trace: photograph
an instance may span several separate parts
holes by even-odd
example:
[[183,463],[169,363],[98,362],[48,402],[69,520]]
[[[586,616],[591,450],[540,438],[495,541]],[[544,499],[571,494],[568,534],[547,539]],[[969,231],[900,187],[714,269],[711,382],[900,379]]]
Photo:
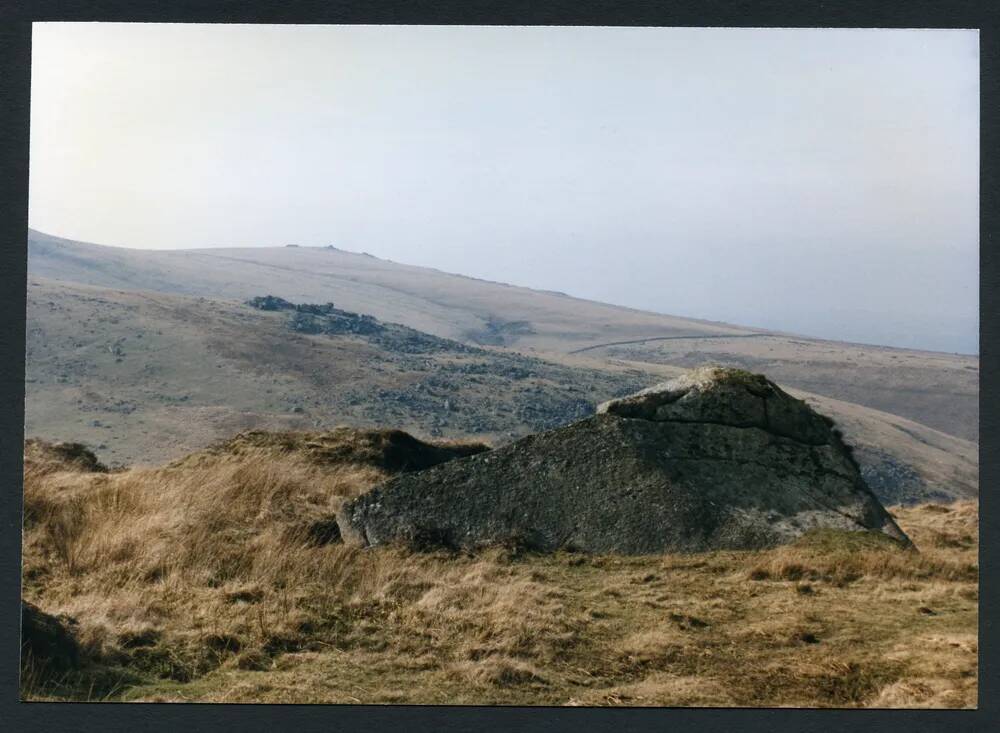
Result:
[[23,451],[19,698],[24,703],[234,703],[534,707],[979,709],[980,236],[980,32],[973,28],[789,28],[556,25],[353,25],[46,21],[32,23],[23,437],[10,430],[12,453]]

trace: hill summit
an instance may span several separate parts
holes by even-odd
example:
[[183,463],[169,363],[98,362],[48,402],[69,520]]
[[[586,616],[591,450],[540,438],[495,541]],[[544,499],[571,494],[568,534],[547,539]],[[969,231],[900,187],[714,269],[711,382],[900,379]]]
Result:
[[813,529],[878,532],[908,545],[909,541],[864,482],[853,456],[832,422],[761,375],[710,366],[623,398],[601,404],[594,416],[557,429],[524,438],[499,449],[450,461],[420,472],[397,476],[341,507],[340,526],[345,539],[367,546],[393,542],[467,549],[494,544],[513,544],[540,551],[561,549],[632,554],[763,548],[789,542]]

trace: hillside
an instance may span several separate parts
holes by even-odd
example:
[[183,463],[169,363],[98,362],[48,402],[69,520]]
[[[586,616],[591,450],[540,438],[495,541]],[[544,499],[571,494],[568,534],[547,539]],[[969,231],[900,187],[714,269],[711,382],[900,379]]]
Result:
[[894,414],[965,440],[978,441],[978,357],[972,357],[831,342],[749,328],[656,314],[406,265],[333,248],[277,247],[150,251],[75,242],[30,231],[28,253],[29,278],[61,280],[117,290],[151,291],[239,301],[268,292],[298,303],[333,302],[341,308],[469,344],[498,345],[560,361],[569,355],[571,364],[625,362],[644,372],[654,372],[657,365],[692,367],[711,361],[767,373],[787,386]]
[[[384,432],[345,431],[304,436],[255,434],[202,451],[167,466],[106,472],[81,450],[28,443],[25,458],[24,599],[64,622],[79,646],[79,666],[56,674],[29,655],[21,684],[21,698],[39,700],[332,703],[869,707],[975,707],[977,699],[978,514],[975,502],[893,509],[895,519],[921,552],[868,533],[811,532],[793,544],[768,550],[632,556],[568,553],[538,554],[496,549],[476,553],[414,552],[402,547],[355,548],[329,539],[325,521],[337,504],[406,469],[387,452],[401,445]],[[469,446],[428,446],[408,440],[408,456],[468,452]]]
[[28,292],[26,435],[85,441],[111,462],[157,461],[172,458],[247,428],[306,429],[347,424],[359,426],[393,425],[433,436],[473,436],[498,441],[564,423],[591,411],[593,399],[629,392],[644,384],[639,374],[566,367],[515,353],[472,347],[424,334],[425,343],[416,347],[354,335],[304,334],[290,329],[286,313],[262,311],[237,302],[136,291],[121,291],[33,279]]
[[481,343],[517,343],[522,346],[568,351],[615,339],[687,334],[704,335],[753,331],[720,324],[659,315],[498,283],[382,260],[370,255],[316,247],[269,247],[192,249],[161,251],[110,247],[67,240],[32,231],[29,235],[29,273],[36,276],[120,289],[138,289],[241,300],[266,292],[297,302],[333,302],[348,310],[370,314],[381,320],[400,323],[437,336]]
[[[498,443],[572,421],[592,412],[598,402],[643,388],[680,370],[669,365],[608,363],[581,355],[546,360],[495,347],[475,347],[427,335],[417,336],[417,346],[352,334],[306,334],[291,329],[287,312],[258,310],[240,302],[70,284],[31,277],[28,290],[26,436],[85,442],[107,463],[154,463],[175,458],[246,429],[315,430],[343,424],[361,427],[399,427],[427,437],[474,438]],[[885,502],[943,500],[978,495],[978,459],[976,445],[887,413],[799,392],[842,425],[848,440],[856,445],[864,476]]]
[[777,380],[810,392],[896,414],[969,440],[978,440],[978,411],[979,361],[976,357],[927,352],[909,352],[896,349],[807,339],[765,336],[751,340],[731,338],[691,340],[673,339],[595,349],[586,353],[629,362],[664,364],[686,369],[701,365],[707,361],[767,374]]
[[[509,301],[499,285],[427,271],[408,280],[396,265],[349,253],[295,248],[243,252],[250,258],[275,257],[271,273],[260,262],[225,265],[217,253],[150,253],[43,242],[32,257],[27,300],[26,435],[25,470],[22,595],[35,617],[65,633],[77,658],[68,669],[48,669],[44,657],[25,656],[20,695],[31,700],[892,707],[974,707],[978,696],[978,445],[886,410],[899,405],[960,432],[975,406],[979,360],[736,331],[519,289]],[[394,542],[362,550],[342,541],[339,513],[377,486],[439,476],[455,456],[467,466],[504,458],[504,448],[480,456],[485,447],[574,422],[583,430],[596,406],[712,360],[770,370],[796,396],[836,421],[866,481],[919,553],[872,533],[813,530],[780,547],[643,555],[533,552],[518,544],[459,552]],[[669,440],[631,456],[604,441],[579,448],[642,468]],[[804,385],[882,405],[882,410],[794,387]],[[349,262],[324,281],[318,256]],[[735,458],[735,446],[708,440],[722,462]],[[757,464],[772,444],[742,447]],[[486,320],[462,306],[463,301],[492,308]],[[53,440],[81,441],[96,449],[49,445]],[[779,482],[789,467],[779,460],[771,471]],[[665,338],[656,323],[684,328]],[[747,490],[736,473],[729,493]]]

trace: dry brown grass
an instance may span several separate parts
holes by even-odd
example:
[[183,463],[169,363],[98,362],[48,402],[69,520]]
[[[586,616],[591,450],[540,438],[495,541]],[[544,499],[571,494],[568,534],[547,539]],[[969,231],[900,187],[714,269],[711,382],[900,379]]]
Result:
[[76,675],[57,680],[25,675],[21,695],[31,699],[112,699],[298,702],[967,707],[977,704],[978,511],[973,503],[895,509],[899,522],[921,550],[917,553],[855,534],[822,533],[768,552],[601,558],[575,554],[521,555],[500,549],[473,555],[409,552],[399,547],[364,550],[321,542],[312,528],[328,519],[343,498],[358,493],[391,473],[378,456],[378,440],[344,434],[337,437],[247,437],[165,467],[104,473],[35,452],[26,464],[24,596],[49,612],[73,615],[91,663]]

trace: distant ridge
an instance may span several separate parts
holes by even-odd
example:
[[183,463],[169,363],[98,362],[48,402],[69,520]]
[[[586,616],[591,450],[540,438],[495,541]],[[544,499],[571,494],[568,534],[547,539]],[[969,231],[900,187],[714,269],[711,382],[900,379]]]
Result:
[[28,271],[30,276],[125,291],[172,293],[240,303],[266,292],[296,303],[336,302],[339,308],[467,344],[506,348],[579,364],[614,365],[616,369],[686,369],[710,362],[768,373],[783,385],[902,416],[964,439],[978,440],[978,358],[938,353],[849,344],[703,320],[658,314],[393,262],[329,247],[276,247],[169,250],[142,250],[83,243],[29,230]]

